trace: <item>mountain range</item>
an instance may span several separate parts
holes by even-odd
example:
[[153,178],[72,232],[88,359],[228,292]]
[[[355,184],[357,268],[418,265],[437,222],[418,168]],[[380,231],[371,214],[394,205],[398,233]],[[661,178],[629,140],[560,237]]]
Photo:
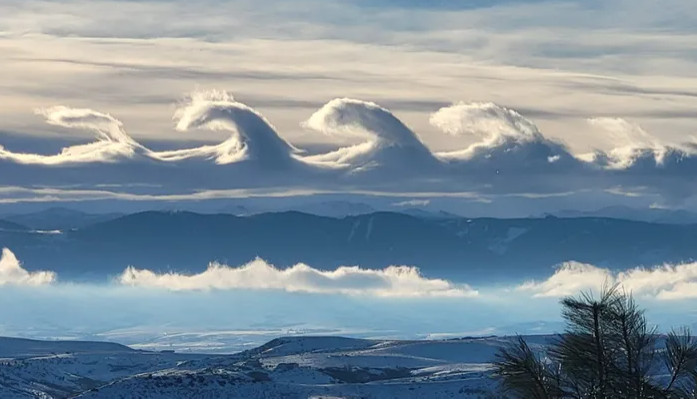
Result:
[[203,270],[211,260],[238,266],[258,256],[282,268],[302,261],[316,268],[331,269],[343,265],[359,265],[365,268],[383,268],[390,265],[416,265],[427,275],[471,283],[496,282],[547,277],[558,263],[573,260],[616,269],[692,260],[697,257],[697,224],[668,224],[595,217],[559,218],[555,217],[506,219],[461,217],[444,214],[437,218],[388,212],[380,212],[337,218],[320,216],[292,211],[241,216],[226,214],[200,214],[189,212],[149,211],[122,216],[63,231],[39,231],[10,222],[0,222],[0,246],[13,250],[27,269],[47,269],[56,271],[62,279],[101,280],[119,273],[129,265],[159,271],[195,272]]

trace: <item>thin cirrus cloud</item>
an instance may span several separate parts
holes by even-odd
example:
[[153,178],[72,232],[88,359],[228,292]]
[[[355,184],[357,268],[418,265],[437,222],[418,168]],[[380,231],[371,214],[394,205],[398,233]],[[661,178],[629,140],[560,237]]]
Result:
[[6,285],[23,286],[41,286],[53,283],[56,279],[56,273],[49,271],[40,271],[30,272],[23,268],[20,262],[12,251],[7,248],[3,248],[0,258],[0,286]]
[[348,267],[339,267],[332,271],[323,271],[301,263],[285,269],[279,269],[261,259],[256,259],[237,268],[212,262],[205,271],[197,274],[187,275],[176,273],[159,274],[149,270],[128,267],[117,280],[124,285],[153,288],[161,288],[179,291],[183,290],[238,289],[267,289],[311,293],[355,295],[367,295],[381,297],[398,297],[403,298],[426,297],[475,297],[479,293],[467,285],[457,285],[442,279],[433,279],[422,276],[417,268],[404,266],[391,266],[384,269],[364,269],[356,266]]
[[571,261],[560,265],[552,276],[542,281],[529,281],[517,287],[519,291],[531,293],[535,297],[557,297],[573,295],[583,291],[591,290],[597,293],[604,286],[617,284],[623,289],[636,295],[655,298],[659,300],[676,300],[693,299],[697,297],[697,263],[689,263],[673,265],[663,265],[650,268],[639,267],[615,273],[607,269],[588,264]]

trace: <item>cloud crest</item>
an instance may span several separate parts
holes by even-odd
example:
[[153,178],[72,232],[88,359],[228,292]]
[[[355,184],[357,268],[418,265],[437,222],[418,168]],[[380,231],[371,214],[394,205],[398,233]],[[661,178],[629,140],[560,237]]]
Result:
[[[563,144],[545,138],[534,123],[516,111],[490,102],[484,103],[475,102],[469,103],[461,102],[439,109],[431,115],[429,121],[433,126],[453,136],[476,136],[479,140],[465,149],[442,152],[435,154],[441,159],[459,167],[464,171],[475,169],[487,171],[486,180],[492,173],[499,174],[502,170],[507,174],[515,174],[532,171],[546,173],[572,169],[582,172],[581,162],[570,153]],[[515,182],[505,182],[503,186],[508,185]]]
[[370,163],[388,167],[395,166],[399,167],[410,166],[418,168],[432,168],[436,162],[432,154],[414,132],[388,110],[372,102],[346,98],[338,98],[330,101],[314,113],[302,125],[307,128],[332,136],[344,136],[365,138],[368,140],[360,144],[341,148],[331,152],[306,158],[311,161],[336,163],[343,165],[371,167]]
[[604,284],[618,284],[625,289],[639,296],[655,297],[660,300],[680,300],[697,298],[697,263],[690,263],[674,265],[664,265],[651,268],[634,268],[622,272],[614,273],[608,269],[598,267],[593,265],[570,261],[559,266],[553,275],[543,281],[531,281],[518,286],[518,290],[532,293],[534,297],[557,297],[573,295],[585,290],[592,290],[598,292]]
[[528,141],[541,140],[542,136],[537,127],[533,122],[525,118],[516,111],[490,102],[486,103],[473,102],[469,103],[460,102],[450,106],[441,108],[430,116],[429,121],[432,125],[451,135],[475,135],[489,142],[497,142],[507,138],[511,138],[521,141]]
[[40,286],[50,284],[56,280],[56,273],[48,271],[42,271],[30,272],[23,268],[21,264],[12,251],[7,248],[3,248],[0,258],[0,286],[6,285],[29,286]]
[[158,274],[150,270],[128,267],[117,280],[124,285],[175,290],[244,289],[269,289],[295,292],[355,295],[367,295],[381,297],[398,297],[402,298],[427,297],[475,297],[479,293],[466,285],[455,285],[445,280],[424,278],[416,267],[392,266],[380,270],[355,267],[340,267],[332,271],[319,270],[301,263],[286,269],[279,269],[258,258],[238,268],[212,262],[205,271],[198,274],[188,275],[173,273]]
[[245,160],[252,160],[267,164],[285,164],[291,160],[291,155],[298,150],[280,137],[276,130],[268,120],[255,110],[248,106],[235,100],[230,92],[212,90],[192,93],[176,111],[174,117],[177,130],[182,131],[199,128],[230,131],[231,135],[229,139],[215,146],[204,146],[196,148],[153,153],[154,157],[161,160],[174,161],[190,158],[202,158],[213,159],[218,164],[227,164]]
[[121,160],[133,158],[139,152],[145,149],[125,132],[122,122],[108,114],[89,109],[72,108],[63,106],[56,106],[44,109],[37,110],[37,114],[44,116],[48,124],[68,128],[73,128],[91,131],[97,134],[97,141],[85,144],[72,146],[63,148],[59,154],[47,155],[28,153],[18,153],[7,150],[0,146],[0,160],[5,160],[23,164],[33,164],[51,166],[67,164],[72,164],[102,162],[117,162]]

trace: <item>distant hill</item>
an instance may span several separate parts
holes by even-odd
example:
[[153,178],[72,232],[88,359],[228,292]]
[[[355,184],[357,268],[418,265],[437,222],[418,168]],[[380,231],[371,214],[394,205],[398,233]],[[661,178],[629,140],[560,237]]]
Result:
[[124,215],[119,213],[91,214],[67,208],[59,207],[53,207],[41,211],[29,213],[11,215],[4,217],[5,220],[26,226],[32,229],[49,230],[66,230],[84,227],[88,225],[116,218]]
[[97,353],[133,353],[138,351],[120,344],[109,342],[83,341],[47,341],[7,337],[0,336],[0,358],[17,357],[33,357],[64,353],[70,353],[74,354],[87,353],[93,354]]
[[9,230],[20,231],[24,231],[28,229],[27,227],[17,223],[2,219],[0,219],[0,230]]
[[188,212],[157,212],[152,211],[128,215],[59,234],[51,235],[27,232],[0,231],[0,245],[11,248],[28,269],[49,269],[57,271],[62,278],[102,279],[121,272],[127,265],[163,271],[201,272],[211,260],[238,265],[259,256],[279,266],[288,266],[302,261],[318,268],[334,268],[341,265],[359,265],[363,267],[382,268],[389,265],[416,265],[427,275],[475,283],[545,277],[551,274],[553,266],[563,261],[574,260],[618,269],[636,266],[686,261],[697,258],[697,225],[661,224],[595,217],[498,219],[490,218],[432,218],[385,212],[338,218],[323,217],[297,212],[268,213],[242,217],[225,214],[199,214]]
[[263,213],[274,212],[296,211],[320,216],[337,217],[337,218],[354,215],[368,214],[377,210],[366,203],[338,200],[327,200],[325,201],[314,201],[302,202],[298,204],[292,204],[280,206],[274,206],[270,205],[266,207],[240,204],[234,203],[219,209],[220,213],[229,214],[240,216],[246,216]]
[[697,214],[686,210],[678,209],[668,209],[656,208],[638,209],[625,206],[609,206],[593,211],[561,210],[551,214],[558,217],[601,217],[625,219],[638,221],[662,223],[677,224],[692,224],[697,223]]

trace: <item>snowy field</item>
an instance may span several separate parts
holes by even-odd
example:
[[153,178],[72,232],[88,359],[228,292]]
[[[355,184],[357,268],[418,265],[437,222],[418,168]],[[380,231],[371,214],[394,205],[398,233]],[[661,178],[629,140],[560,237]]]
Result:
[[[334,336],[297,336],[275,339],[259,347],[229,355],[219,355],[137,350],[113,343],[103,342],[59,341],[52,342],[0,337],[0,398],[320,398],[329,397],[358,398],[472,398],[499,397],[496,381],[491,377],[491,362],[497,347],[509,341],[510,337],[494,337],[415,341],[354,339]],[[529,342],[536,346],[544,346],[550,336],[529,336]]]

